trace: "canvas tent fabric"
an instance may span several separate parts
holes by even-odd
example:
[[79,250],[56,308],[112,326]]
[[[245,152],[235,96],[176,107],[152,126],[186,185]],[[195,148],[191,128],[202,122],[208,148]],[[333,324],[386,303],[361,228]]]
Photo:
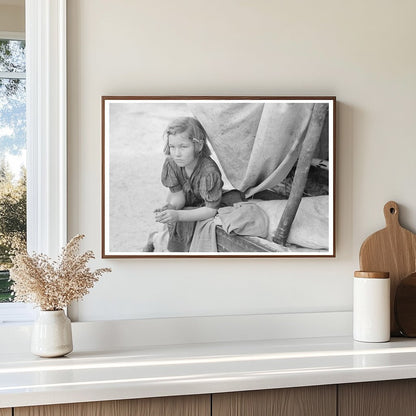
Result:
[[280,102],[260,103],[217,103],[213,104],[207,103],[190,103],[188,107],[205,128],[210,138],[210,142],[227,177],[234,188],[244,193],[247,198],[262,190],[276,187],[287,175],[297,161],[311,116],[314,103],[284,103]]

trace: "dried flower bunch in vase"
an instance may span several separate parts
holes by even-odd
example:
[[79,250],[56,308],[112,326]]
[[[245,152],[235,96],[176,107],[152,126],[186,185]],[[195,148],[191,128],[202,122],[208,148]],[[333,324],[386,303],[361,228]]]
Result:
[[85,235],[76,235],[63,249],[57,261],[54,261],[44,254],[34,254],[30,255],[25,251],[18,252],[13,259],[13,266],[10,272],[10,278],[13,282],[12,288],[15,296],[13,301],[31,303],[40,308],[39,317],[33,326],[31,351],[35,354],[44,357],[55,357],[65,355],[72,351],[72,336],[71,323],[62,310],[73,301],[78,300],[85,296],[103,273],[112,271],[108,268],[102,268],[92,271],[87,265],[88,261],[94,258],[93,251],[88,251],[79,255],[79,244]]
[[63,249],[58,261],[54,261],[44,254],[35,254],[29,255],[26,251],[17,253],[13,260],[13,266],[10,272],[10,278],[14,282],[12,288],[14,292],[16,302],[24,302],[36,304],[41,310],[50,311],[59,310],[69,305],[72,301],[80,299],[87,294],[94,284],[104,272],[111,272],[110,268],[103,268],[92,271],[87,266],[88,261],[94,258],[93,251],[88,251],[79,255],[79,244],[85,235],[76,235]]

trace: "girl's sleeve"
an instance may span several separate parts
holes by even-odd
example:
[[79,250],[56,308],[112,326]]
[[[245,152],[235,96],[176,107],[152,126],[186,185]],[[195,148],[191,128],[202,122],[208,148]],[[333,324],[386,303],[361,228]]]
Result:
[[213,171],[201,178],[200,187],[200,194],[205,202],[205,206],[216,209],[220,206],[222,194],[222,189],[223,183],[220,172]]
[[162,170],[161,177],[161,181],[164,186],[169,188],[171,192],[178,192],[183,189],[182,188],[182,184],[181,186],[177,173],[172,165],[172,161],[171,161],[167,158],[164,163]]

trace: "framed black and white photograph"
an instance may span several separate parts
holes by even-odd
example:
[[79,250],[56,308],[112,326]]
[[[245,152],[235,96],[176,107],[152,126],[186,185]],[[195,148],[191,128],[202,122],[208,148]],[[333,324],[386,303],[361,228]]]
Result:
[[102,257],[335,257],[334,205],[335,177],[335,97],[160,97],[104,96],[102,100]]

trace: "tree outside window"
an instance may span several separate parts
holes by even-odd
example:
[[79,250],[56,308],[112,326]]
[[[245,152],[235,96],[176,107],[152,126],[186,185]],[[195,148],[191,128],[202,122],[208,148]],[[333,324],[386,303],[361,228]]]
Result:
[[0,39],[0,302],[8,302],[12,300],[8,270],[11,266],[11,259],[15,250],[24,247],[26,243],[26,172],[25,168],[26,142],[26,85],[25,42],[21,40],[14,40]]

